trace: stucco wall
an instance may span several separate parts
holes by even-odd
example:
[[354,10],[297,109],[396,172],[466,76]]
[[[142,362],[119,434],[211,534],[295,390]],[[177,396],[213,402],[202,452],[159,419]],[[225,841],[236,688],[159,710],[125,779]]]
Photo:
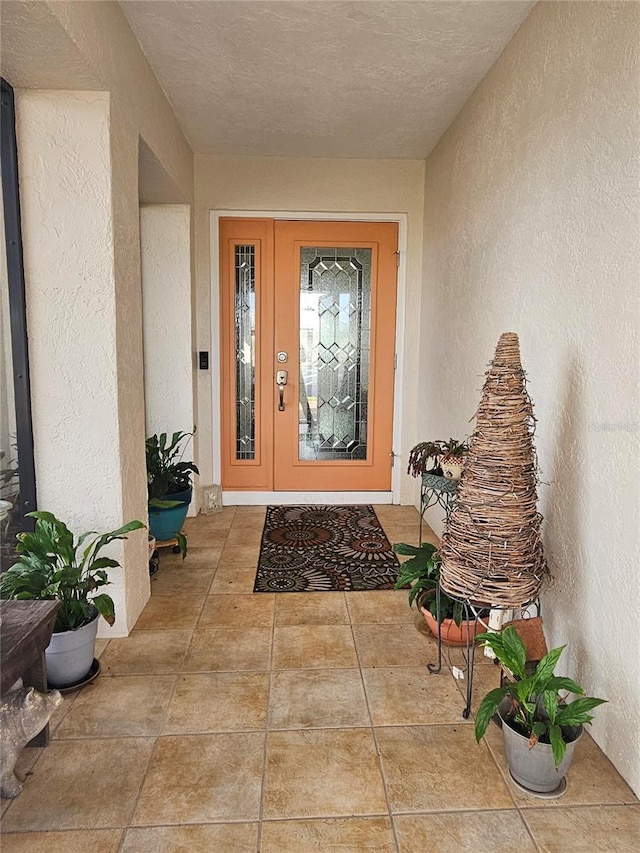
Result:
[[[423,204],[423,161],[405,160],[339,160],[279,158],[222,157],[210,155],[195,155],[197,322],[198,348],[215,349],[219,346],[218,329],[211,331],[209,222],[210,210],[259,211],[317,211],[365,213],[408,213],[407,279],[406,288],[406,326],[403,344],[405,353],[403,380],[405,391],[403,415],[403,448],[411,447],[416,433],[415,388],[417,380],[417,362],[415,355],[419,319]],[[202,482],[211,482],[212,468],[211,401],[211,381],[208,373],[200,372],[198,378],[198,421]],[[405,502],[413,501],[413,483],[405,477],[401,493]]]
[[[39,507],[54,512],[77,533],[87,530],[109,530],[121,525],[123,514],[119,451],[117,350],[116,341],[113,235],[110,162],[109,101],[108,93],[20,92],[17,101],[17,138],[19,151],[27,317],[29,333],[34,447]],[[119,622],[116,631],[121,632],[126,622],[124,581],[116,570],[112,590]],[[115,557],[122,558],[122,545],[114,542]]]
[[[17,93],[17,110],[22,136],[19,146],[22,200],[29,199],[31,210],[23,220],[25,251],[35,275],[30,282],[27,268],[27,289],[32,288],[29,320],[36,459],[40,507],[62,512],[76,527],[105,529],[146,515],[146,481],[144,459],[144,402],[138,194],[138,143],[143,136],[176,198],[191,204],[193,189],[193,153],[117,2],[8,2],[2,4],[2,71]],[[133,626],[150,593],[145,535],[136,533],[122,547],[125,571],[111,573],[119,620],[108,636],[124,635]],[[107,110],[100,131],[88,109],[99,103]],[[59,138],[45,145],[48,119]],[[73,118],[82,105],[86,127]],[[68,437],[80,429],[77,449]],[[65,211],[58,224],[58,201]],[[51,174],[41,175],[44,163]],[[66,107],[71,118],[65,127]]]
[[0,11],[2,23],[2,73],[14,88],[108,90],[124,121],[139,132],[182,194],[181,201],[190,202],[193,190],[193,164],[191,150],[165,96],[133,34],[118,2],[75,2],[68,0],[5,0]]
[[424,436],[430,438],[469,433],[485,370],[501,331],[518,332],[538,422],[536,439],[541,473],[540,507],[545,517],[544,538],[554,582],[542,601],[547,639],[553,646],[569,642],[562,665],[590,694],[608,698],[610,703],[597,710],[592,735],[636,791],[640,793],[640,642],[638,633],[639,591],[640,479],[638,377],[640,349],[638,196],[639,82],[638,51],[640,7],[633,3],[539,3],[426,162],[423,296],[419,408],[425,413]]
[[[180,431],[190,432],[194,424],[192,383],[193,379],[193,361],[191,341],[191,249],[190,208],[185,205],[148,205],[140,208],[140,223],[143,301],[145,404],[146,434]],[[193,447],[189,446],[187,458],[193,458]]]

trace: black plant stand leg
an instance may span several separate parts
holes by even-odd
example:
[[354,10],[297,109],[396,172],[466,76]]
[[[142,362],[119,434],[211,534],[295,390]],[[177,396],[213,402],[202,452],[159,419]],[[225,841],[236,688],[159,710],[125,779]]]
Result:
[[439,674],[442,668],[442,649],[441,626],[441,592],[439,582],[436,586],[436,619],[438,627],[437,643],[438,653],[438,659],[437,664],[427,664],[428,671],[433,674]]
[[[466,704],[462,713],[463,718],[466,719],[470,716],[472,703],[473,686],[475,655],[475,638],[478,614],[473,612],[473,608],[469,608],[469,604],[464,603],[464,616],[466,620],[467,629],[466,636],[466,656],[467,672],[466,695]],[[473,616],[473,621],[468,617]]]

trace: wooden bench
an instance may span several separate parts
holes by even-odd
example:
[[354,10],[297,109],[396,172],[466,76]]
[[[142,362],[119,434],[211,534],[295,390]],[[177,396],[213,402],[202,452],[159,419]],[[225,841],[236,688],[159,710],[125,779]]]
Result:
[[[57,611],[61,604],[57,601],[24,601],[2,600],[0,604],[0,642],[1,646],[0,659],[0,697],[4,696],[20,677],[25,687],[33,687],[43,693],[47,692],[47,683],[45,650],[51,639]],[[49,741],[49,728],[47,724],[40,733],[29,742],[28,746],[45,747]]]

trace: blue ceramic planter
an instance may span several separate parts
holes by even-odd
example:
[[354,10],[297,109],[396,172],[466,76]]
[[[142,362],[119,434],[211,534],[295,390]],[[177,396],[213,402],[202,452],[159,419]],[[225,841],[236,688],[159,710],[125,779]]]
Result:
[[181,530],[187,514],[189,504],[191,500],[192,490],[190,489],[184,492],[177,494],[166,495],[160,500],[181,501],[178,506],[167,508],[149,507],[149,526],[152,534],[158,542],[173,539]]

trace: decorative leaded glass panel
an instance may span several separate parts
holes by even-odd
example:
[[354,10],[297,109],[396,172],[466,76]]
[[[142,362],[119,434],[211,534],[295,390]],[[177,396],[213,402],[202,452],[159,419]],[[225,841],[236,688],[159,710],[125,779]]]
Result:
[[300,379],[299,458],[305,460],[367,459],[367,400],[369,384],[370,346],[371,272],[372,252],[370,248],[328,248],[302,247],[301,253],[300,304]]
[[243,460],[255,459],[255,262],[255,247],[250,245],[237,245],[235,249],[235,318],[236,322],[235,343],[236,373],[236,459]]

